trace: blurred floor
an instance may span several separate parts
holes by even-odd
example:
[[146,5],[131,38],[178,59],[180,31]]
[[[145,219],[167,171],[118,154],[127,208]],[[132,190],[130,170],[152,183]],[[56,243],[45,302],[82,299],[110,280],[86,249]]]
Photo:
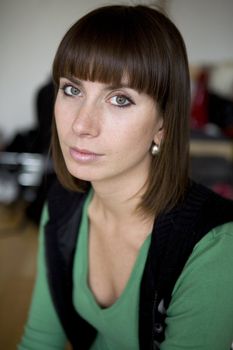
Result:
[[23,206],[21,202],[10,206],[6,206],[0,205],[0,349],[9,350],[15,350],[22,334],[27,315],[34,283],[36,268],[36,263],[37,243],[38,231],[37,227],[26,219],[23,214]]

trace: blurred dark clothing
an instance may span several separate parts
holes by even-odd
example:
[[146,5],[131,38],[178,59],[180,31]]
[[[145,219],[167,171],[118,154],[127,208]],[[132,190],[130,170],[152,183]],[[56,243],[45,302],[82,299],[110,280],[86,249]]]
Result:
[[[8,152],[18,154],[25,153],[29,156],[33,154],[39,154],[43,156],[45,164],[41,165],[41,169],[37,170],[38,175],[40,172],[41,179],[37,185],[23,185],[19,180],[19,174],[21,171],[21,177],[24,168],[23,164],[18,164],[14,173],[15,179],[18,185],[20,197],[24,199],[27,203],[25,212],[26,216],[37,224],[39,223],[42,209],[47,196],[48,191],[55,177],[53,170],[51,158],[49,152],[51,136],[51,129],[53,114],[55,95],[54,85],[51,79],[46,84],[40,87],[35,97],[35,127],[30,129],[25,129],[24,131],[16,133],[10,142],[4,148],[4,152]],[[26,176],[34,176],[34,174],[27,172]],[[28,192],[31,199],[28,199]]]
[[35,102],[36,114],[36,124],[35,128],[34,128],[17,133],[10,142],[4,149],[6,152],[33,153],[47,154],[49,149],[51,136],[51,126],[53,115],[53,110],[55,95],[53,82],[51,80],[43,86],[37,91]]

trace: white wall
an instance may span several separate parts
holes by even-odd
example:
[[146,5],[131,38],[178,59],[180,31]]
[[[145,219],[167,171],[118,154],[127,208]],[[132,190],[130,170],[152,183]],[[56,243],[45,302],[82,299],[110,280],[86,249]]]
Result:
[[169,0],[169,12],[171,17],[178,26],[185,40],[188,52],[189,58],[192,63],[206,63],[218,61],[229,60],[233,61],[233,0]]
[[[51,65],[57,46],[63,35],[70,25],[85,13],[98,6],[108,3],[119,3],[119,1],[111,0],[106,1],[94,0],[0,0],[0,7],[0,129],[3,133],[4,139],[9,139],[17,130],[32,127],[35,116],[34,109],[34,98],[36,90],[45,82],[50,73]],[[167,11],[180,29],[186,41],[190,62],[195,63],[224,60],[233,60],[233,28],[232,24],[233,6],[233,0],[166,0],[159,3],[167,4]],[[136,3],[149,3],[140,0]],[[129,2],[125,0],[120,3]]]

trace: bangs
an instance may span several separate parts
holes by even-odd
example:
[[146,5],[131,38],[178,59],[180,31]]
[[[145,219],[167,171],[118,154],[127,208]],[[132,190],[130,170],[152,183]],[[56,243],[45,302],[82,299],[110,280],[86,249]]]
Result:
[[[148,36],[148,18],[145,17],[145,24],[140,13],[140,21],[137,21],[137,7],[121,7],[115,6],[115,11],[108,12],[108,6],[99,14],[97,9],[91,15],[87,15],[77,22],[67,33],[63,39],[59,47],[54,61],[53,72],[54,81],[58,86],[60,77],[75,77],[83,80],[96,81],[109,84],[118,85],[122,82],[123,78],[127,76],[127,84],[132,88],[156,98],[164,96],[168,81],[169,71],[169,65],[164,56],[160,46],[154,39],[154,32],[156,29],[153,23],[153,34]],[[144,32],[144,26],[147,26],[147,30]]]

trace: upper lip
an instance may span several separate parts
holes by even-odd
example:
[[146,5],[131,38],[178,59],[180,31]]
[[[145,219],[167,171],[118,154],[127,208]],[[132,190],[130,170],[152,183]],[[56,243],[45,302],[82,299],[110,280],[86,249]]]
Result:
[[94,152],[90,150],[85,149],[76,147],[71,147],[71,149],[75,150],[77,152],[85,154],[99,155],[103,155],[104,154]]

